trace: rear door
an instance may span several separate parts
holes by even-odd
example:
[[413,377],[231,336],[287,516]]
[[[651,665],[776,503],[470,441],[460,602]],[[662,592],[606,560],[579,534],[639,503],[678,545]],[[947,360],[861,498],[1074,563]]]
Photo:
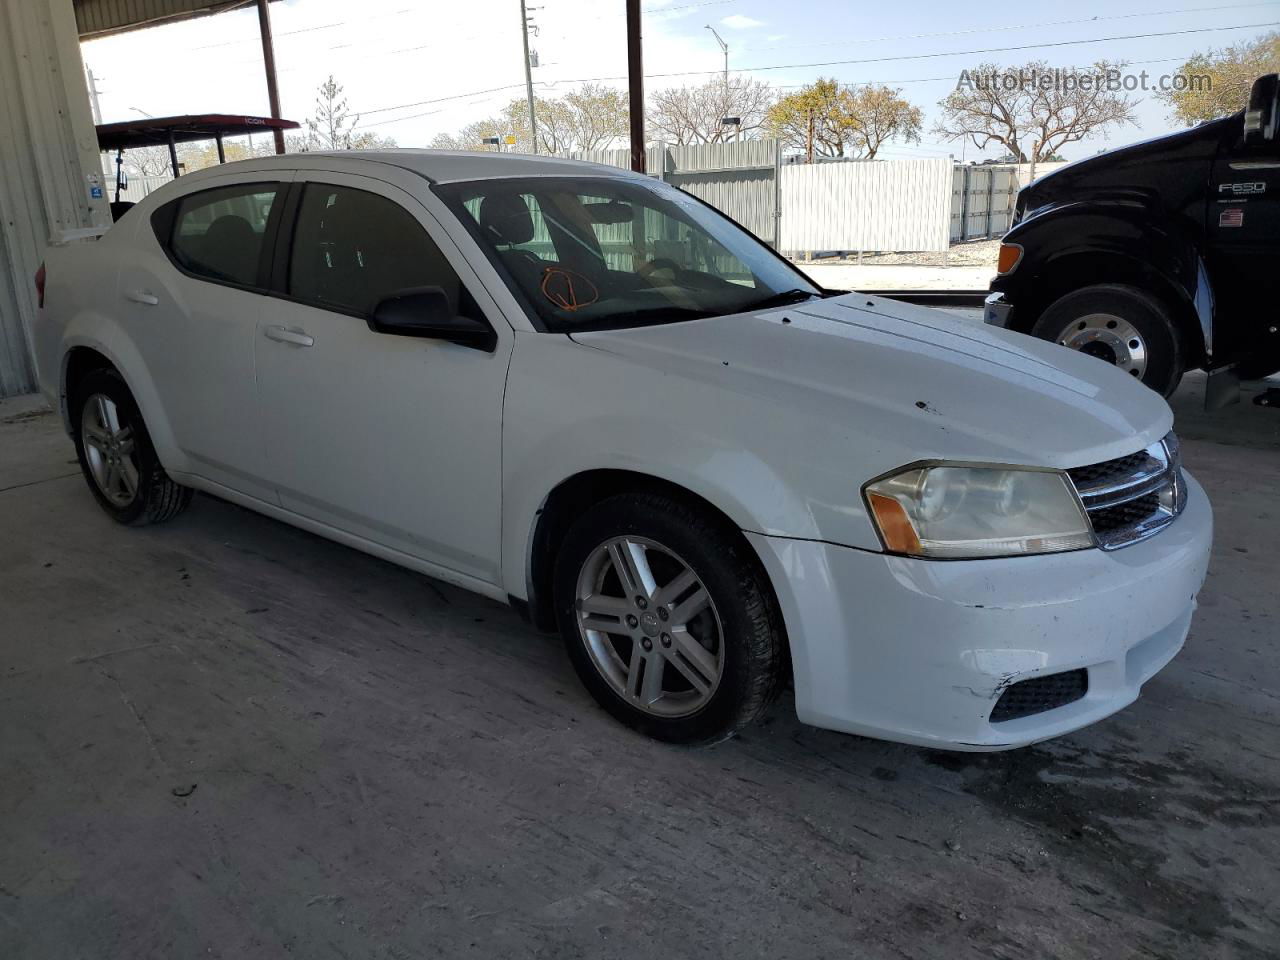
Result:
[[[276,269],[276,285],[281,294],[260,319],[256,349],[263,430],[271,477],[286,508],[368,540],[490,584],[497,582],[500,539],[502,402],[513,334],[464,258],[426,208],[406,190],[380,179],[335,172],[301,171],[297,180]],[[442,286],[457,311],[486,320],[497,334],[497,347],[490,353],[436,340],[374,332],[366,321],[376,303],[397,291],[420,286]]]
[[1208,266],[1214,282],[1218,318],[1214,325],[1215,356],[1248,358],[1246,363],[1263,365],[1262,373],[1268,364],[1280,364],[1280,337],[1273,333],[1280,320],[1280,141],[1246,147],[1236,124],[1234,133],[1223,143],[1214,166],[1206,223]]
[[254,497],[274,502],[274,489],[265,479],[264,446],[259,428],[254,353],[258,322],[264,303],[274,241],[289,177],[274,171],[269,177],[260,173],[218,178],[162,207],[137,225],[136,256],[122,265],[119,286],[124,329],[152,379],[177,445],[180,462],[167,464],[171,469],[195,474]]

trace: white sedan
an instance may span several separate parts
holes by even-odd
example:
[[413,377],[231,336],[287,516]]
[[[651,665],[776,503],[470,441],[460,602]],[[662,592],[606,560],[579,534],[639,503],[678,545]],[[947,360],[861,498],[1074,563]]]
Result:
[[96,242],[51,248],[37,280],[42,307],[35,330],[42,388],[62,409],[92,494],[124,524],[171,519],[201,490],[516,607],[539,627],[559,630],[583,684],[620,721],[664,741],[712,741],[756,719],[789,681],[801,721],[869,736],[952,749],[1005,749],[1071,731],[1124,707],[1184,643],[1206,567],[1213,523],[1204,491],[1181,468],[1166,402],[1112,366],[1055,345],[878,298],[823,291],[758,240],[701,201],[657,181],[611,168],[537,157],[409,151],[281,156],[201,170],[149,195]]

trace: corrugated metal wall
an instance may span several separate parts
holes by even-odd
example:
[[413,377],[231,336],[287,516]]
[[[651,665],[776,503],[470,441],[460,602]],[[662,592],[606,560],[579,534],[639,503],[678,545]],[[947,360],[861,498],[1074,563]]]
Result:
[[[751,140],[733,143],[698,145],[660,145],[648,148],[646,155],[647,172],[687,191],[722,211],[766,242],[776,246],[778,217],[777,167],[779,154],[777,140]],[[621,167],[630,167],[630,155],[627,149],[577,151],[567,155],[571,158]]]
[[991,238],[1003,235],[1011,225],[1014,206],[1018,189],[1017,170],[1013,165],[979,165],[955,166],[953,174],[950,237],[952,242]]
[[73,12],[70,0],[0,0],[0,153],[0,291],[0,396],[11,396],[36,389],[30,334],[35,312],[33,276],[50,241],[61,237],[64,231],[109,223],[108,198],[92,199],[93,177],[103,186]]
[[[951,207],[951,226],[950,235],[952,242],[1001,237],[1010,228],[1018,191],[1031,180],[1031,168],[1029,164],[971,164],[955,166]],[[1038,164],[1034,173],[1037,178],[1064,166],[1064,161]]]
[[944,158],[914,160],[784,165],[781,170],[781,251],[947,251],[949,244],[949,218],[953,177],[951,160]]
[[670,167],[666,177],[668,181],[719,209],[764,241],[777,247],[779,218],[778,165],[778,143],[774,140],[753,140],[730,143],[690,146],[673,146],[668,149]]

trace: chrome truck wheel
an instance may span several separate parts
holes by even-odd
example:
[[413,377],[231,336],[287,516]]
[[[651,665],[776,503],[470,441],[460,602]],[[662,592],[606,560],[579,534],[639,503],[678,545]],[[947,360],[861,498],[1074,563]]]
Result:
[[1167,397],[1176,389],[1186,367],[1186,335],[1169,306],[1152,292],[1123,284],[1099,284],[1067,293],[1049,305],[1035,321],[1029,332],[1033,335],[1051,341],[1112,364],[1130,376]]
[[1101,359],[1118,367],[1138,379],[1142,379],[1146,372],[1148,355],[1147,346],[1141,334],[1134,325],[1121,317],[1106,313],[1091,313],[1067,324],[1058,334],[1057,339],[1060,344]]

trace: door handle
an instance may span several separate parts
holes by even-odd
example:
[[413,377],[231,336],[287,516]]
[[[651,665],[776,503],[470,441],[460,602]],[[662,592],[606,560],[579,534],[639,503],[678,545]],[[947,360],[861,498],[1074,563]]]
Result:
[[160,299],[149,291],[140,289],[127,292],[125,295],[128,300],[138,303],[148,305],[157,305]]
[[280,342],[302,347],[311,347],[314,343],[314,338],[304,332],[293,330],[277,325],[272,325],[265,328],[264,335],[268,338]]

